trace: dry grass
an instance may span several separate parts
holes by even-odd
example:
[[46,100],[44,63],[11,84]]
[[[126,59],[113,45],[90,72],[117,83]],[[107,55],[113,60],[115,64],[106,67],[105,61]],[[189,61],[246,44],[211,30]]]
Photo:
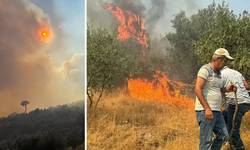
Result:
[[[145,102],[134,99],[125,94],[121,91],[103,97],[96,109],[88,110],[87,135],[87,146],[88,150],[105,150],[109,149],[124,150],[139,150],[143,149],[147,150],[151,149],[164,150],[168,149],[175,150],[193,150],[198,149],[199,137],[199,128],[196,121],[195,111],[193,109],[181,108],[175,106],[171,106],[166,103],[157,101]],[[247,150],[250,149],[250,117],[243,117],[242,136]]]

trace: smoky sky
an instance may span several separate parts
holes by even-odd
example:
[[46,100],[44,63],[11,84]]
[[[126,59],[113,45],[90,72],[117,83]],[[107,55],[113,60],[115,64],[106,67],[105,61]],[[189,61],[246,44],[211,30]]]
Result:
[[149,31],[150,32],[152,33],[152,31],[159,20],[160,19],[161,19],[164,14],[164,10],[166,9],[166,2],[163,0],[151,0],[152,6],[149,10],[148,12],[148,16],[146,16],[147,28]]
[[[47,55],[46,46],[49,44],[40,39],[42,38],[39,34],[39,30],[44,29],[50,30],[51,28],[52,19],[48,17],[44,11],[37,6],[26,0],[1,0],[0,3],[0,77],[0,116],[4,116],[14,112],[22,112],[23,108],[20,104],[22,100],[27,100],[31,103],[28,106],[28,111],[37,108],[42,108],[54,105],[65,103],[79,99],[83,99],[83,95],[79,92],[80,87],[77,83],[77,77],[78,79],[80,74],[82,77],[82,71],[77,68],[78,63],[83,63],[83,54],[75,54],[70,60],[66,60],[60,67],[56,68],[54,66],[55,60]],[[58,19],[57,24],[61,21],[56,15],[53,17]],[[57,32],[55,29],[50,32]]]
[[144,5],[139,1],[137,0],[113,0],[113,4],[116,6],[120,7],[122,10],[126,10],[131,11],[131,12],[140,16],[144,17],[144,12],[146,9]]
[[61,26],[62,22],[63,24],[63,19],[61,15],[57,12],[56,7],[56,5],[55,0],[29,0],[33,3],[38,7],[43,10],[44,14],[48,15],[49,17],[50,24],[52,29],[53,29],[54,36],[56,36],[54,39],[53,43],[50,50],[51,53],[56,51],[57,52],[58,50],[62,50],[61,47],[63,47],[64,39],[65,35],[64,31]]
[[139,16],[145,20],[145,25],[146,31],[151,35],[149,36],[154,36],[165,35],[166,32],[171,32],[172,28],[171,19],[173,19],[173,15],[181,11],[179,10],[184,10],[188,16],[189,16],[198,11],[200,8],[198,0],[188,0],[190,1],[182,0],[174,0],[176,1],[168,0],[113,0],[87,0],[88,7],[87,8],[87,12],[88,20],[105,27],[109,29],[114,29],[117,27],[113,27],[113,22],[117,22],[117,19],[112,16],[111,12],[100,9],[100,5],[105,5],[105,2],[119,7],[123,10],[128,10]]

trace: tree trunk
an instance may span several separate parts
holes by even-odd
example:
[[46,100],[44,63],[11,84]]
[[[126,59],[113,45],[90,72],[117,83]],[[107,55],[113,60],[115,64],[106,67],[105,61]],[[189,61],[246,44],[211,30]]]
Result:
[[101,90],[101,92],[97,101],[95,105],[95,109],[96,108],[98,104],[100,99],[102,96],[105,85],[105,84],[104,82]]
[[25,112],[23,113],[26,113],[27,109],[27,105],[23,106],[25,107]]
[[93,101],[91,96],[90,96],[88,91],[87,90],[87,94],[90,101],[90,109],[92,107]]

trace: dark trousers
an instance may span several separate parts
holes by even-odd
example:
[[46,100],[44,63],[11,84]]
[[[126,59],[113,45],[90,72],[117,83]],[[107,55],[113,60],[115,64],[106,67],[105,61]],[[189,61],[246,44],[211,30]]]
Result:
[[[236,114],[235,121],[235,126],[234,131],[231,136],[229,140],[231,145],[232,145],[238,150],[245,150],[245,148],[240,136],[240,127],[242,120],[242,118],[247,111],[249,111],[250,107],[250,104],[239,104],[238,106],[238,110]],[[227,125],[229,135],[232,129],[232,125],[233,117],[235,109],[235,105],[229,105],[228,108],[223,111],[222,114]]]

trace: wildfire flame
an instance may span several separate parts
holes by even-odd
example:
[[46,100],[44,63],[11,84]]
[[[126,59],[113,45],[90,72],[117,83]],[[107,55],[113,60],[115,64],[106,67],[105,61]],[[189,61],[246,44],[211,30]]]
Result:
[[[172,82],[163,72],[157,71],[152,81],[147,80],[142,78],[134,79],[127,79],[128,86],[129,92],[131,97],[141,100],[146,101],[152,100],[165,101],[173,105],[176,105],[180,107],[194,108],[194,104],[195,104],[194,100],[185,95],[180,94],[180,90],[186,87],[187,85],[180,82]],[[117,19],[120,23],[118,29],[119,35],[118,33],[117,39],[124,41],[130,38],[137,39],[139,43],[147,48],[149,46],[147,42],[147,36],[145,33],[145,28],[144,26],[145,20],[141,18],[137,15],[128,10],[123,10],[117,6],[110,4],[106,4],[104,9],[111,11],[112,13]],[[145,50],[142,50],[143,54],[144,54]],[[130,1],[127,2],[130,3]]]
[[178,107],[194,108],[194,100],[185,95],[180,95],[180,90],[186,87],[187,85],[183,83],[179,82],[173,82],[163,73],[159,71],[158,70],[154,76],[154,78],[151,82],[146,79],[140,79],[142,78],[136,79],[127,79],[129,92],[131,97],[141,100],[146,101],[152,100],[165,101],[173,105],[180,106]]
[[106,4],[105,7],[105,9],[111,11],[113,15],[117,18],[120,23],[121,23],[118,29],[119,35],[118,33],[117,39],[124,41],[130,38],[132,38],[137,39],[139,43],[143,45],[147,48],[148,46],[147,40],[147,36],[145,33],[145,28],[144,26],[145,20],[140,18],[139,16],[135,14],[130,11],[124,11],[118,7],[117,6],[113,6],[110,4]]

